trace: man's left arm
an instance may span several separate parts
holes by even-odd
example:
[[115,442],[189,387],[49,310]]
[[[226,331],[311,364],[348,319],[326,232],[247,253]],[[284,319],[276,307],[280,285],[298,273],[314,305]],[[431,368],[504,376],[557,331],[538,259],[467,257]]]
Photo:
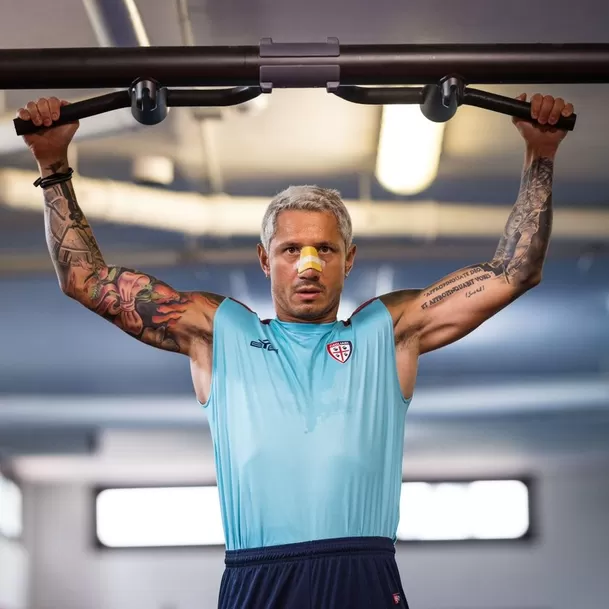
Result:
[[559,145],[566,133],[552,127],[561,115],[568,116],[573,113],[573,106],[553,97],[532,97],[532,117],[538,119],[539,125],[517,119],[513,121],[526,141],[526,153],[519,195],[510,215],[494,256],[490,261],[470,266],[453,273],[427,289],[398,291],[381,297],[393,317],[397,342],[417,340],[419,353],[429,352],[456,341],[470,333],[488,319],[540,282],[552,227],[552,187],[554,160]]

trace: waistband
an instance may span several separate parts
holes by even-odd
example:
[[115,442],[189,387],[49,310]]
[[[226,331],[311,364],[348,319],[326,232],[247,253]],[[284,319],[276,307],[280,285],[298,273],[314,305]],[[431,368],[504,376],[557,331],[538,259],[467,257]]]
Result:
[[395,554],[395,545],[391,539],[383,537],[350,537],[321,540],[257,548],[238,550],[230,550],[225,552],[225,564],[230,567],[247,566],[257,563],[264,563],[288,560],[314,558],[325,556],[354,555],[354,554],[369,555],[382,553]]

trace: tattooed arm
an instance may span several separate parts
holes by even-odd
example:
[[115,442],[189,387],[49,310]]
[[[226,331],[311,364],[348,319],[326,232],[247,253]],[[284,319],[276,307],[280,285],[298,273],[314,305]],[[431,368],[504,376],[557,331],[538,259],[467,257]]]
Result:
[[462,338],[528,290],[539,283],[550,237],[552,221],[552,188],[553,158],[536,156],[527,158],[522,177],[520,192],[494,256],[489,262],[469,266],[450,275],[425,290],[408,290],[391,293],[382,298],[394,317],[397,341],[417,336],[420,353],[432,351]]
[[[90,227],[77,201],[72,182],[68,181],[44,189],[46,238],[51,257],[63,292],[134,337],[145,343],[162,349],[190,355],[194,339],[211,342],[213,316],[223,298],[211,293],[179,292],[146,273],[106,264]],[[67,159],[40,166],[43,175],[68,171]]]
[[[526,143],[526,153],[519,194],[493,258],[489,261],[462,269],[424,290],[406,290],[381,297],[393,316],[397,345],[416,345],[419,354],[432,351],[462,338],[541,281],[543,267],[549,242],[552,224],[552,187],[554,160],[558,148],[567,133],[553,127],[561,115],[568,116],[574,112],[573,105],[561,99],[537,94],[531,98],[531,115],[537,122],[512,119]],[[518,99],[526,101],[526,95],[521,95]]]

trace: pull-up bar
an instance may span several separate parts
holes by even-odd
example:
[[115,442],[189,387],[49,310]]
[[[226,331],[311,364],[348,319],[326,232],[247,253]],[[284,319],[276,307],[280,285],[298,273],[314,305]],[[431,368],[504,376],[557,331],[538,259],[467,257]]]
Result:
[[[0,50],[0,89],[125,88],[125,91],[75,103],[62,110],[62,123],[131,105],[135,118],[146,125],[162,121],[169,106],[222,106],[238,104],[278,88],[322,88],[348,101],[368,104],[419,103],[426,117],[439,122],[449,120],[459,105],[467,104],[530,120],[529,103],[468,88],[469,83],[488,84],[609,83],[609,44],[402,45],[340,45],[338,39],[330,37],[326,43],[277,43],[264,38],[259,46],[36,49]],[[233,87],[221,90],[169,90],[165,87]],[[15,120],[17,132],[23,134],[35,128],[31,123]],[[572,130],[576,119],[573,115],[556,126]],[[394,85],[426,85],[422,87],[394,89]],[[362,88],[381,85],[385,88]]]

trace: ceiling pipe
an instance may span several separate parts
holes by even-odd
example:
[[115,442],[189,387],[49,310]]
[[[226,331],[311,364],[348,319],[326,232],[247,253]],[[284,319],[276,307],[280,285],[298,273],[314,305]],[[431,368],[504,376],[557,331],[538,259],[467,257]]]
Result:
[[83,4],[100,47],[131,47],[135,46],[144,47],[150,46],[150,41],[144,26],[140,13],[134,0],[83,0]]

